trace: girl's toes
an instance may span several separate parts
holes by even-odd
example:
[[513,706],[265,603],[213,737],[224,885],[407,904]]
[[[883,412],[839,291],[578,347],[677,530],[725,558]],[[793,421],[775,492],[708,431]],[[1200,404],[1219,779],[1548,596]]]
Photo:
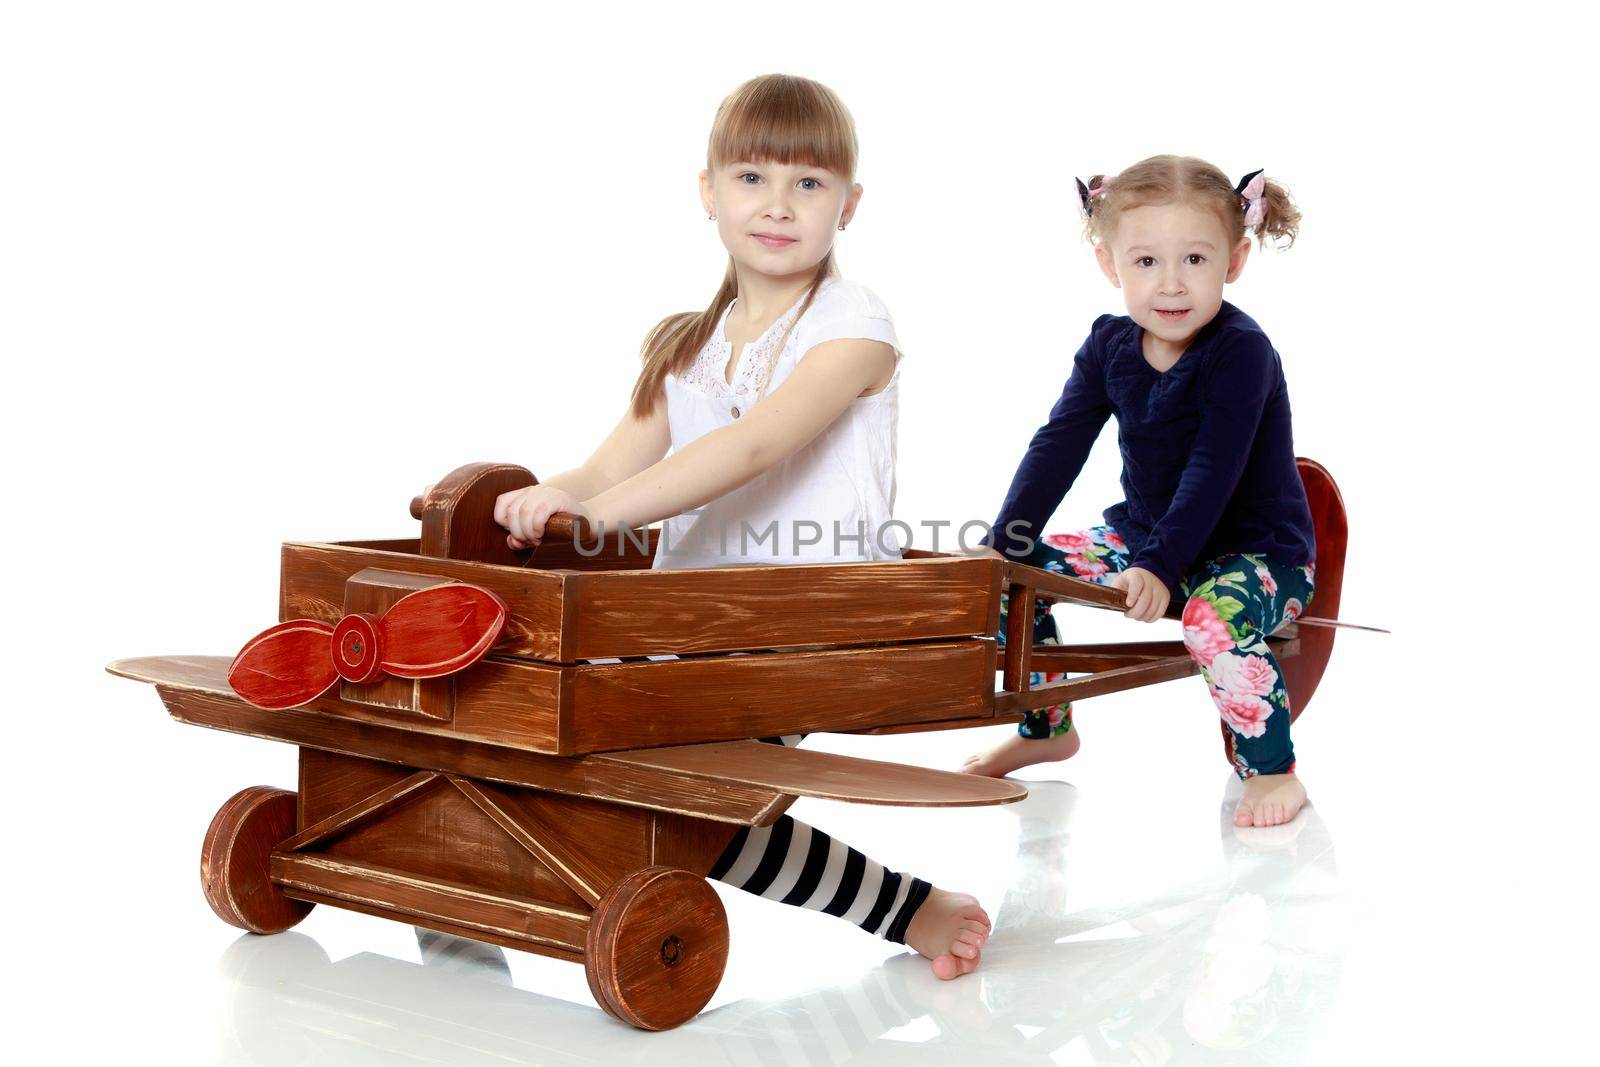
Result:
[[945,954],[934,958],[931,962],[933,973],[942,980],[950,980],[964,973],[961,966],[962,961],[950,954]]

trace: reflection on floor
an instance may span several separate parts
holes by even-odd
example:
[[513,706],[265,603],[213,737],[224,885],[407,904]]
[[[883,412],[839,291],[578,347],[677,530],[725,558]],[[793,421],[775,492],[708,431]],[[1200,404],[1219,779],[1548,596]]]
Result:
[[232,1032],[245,1062],[262,1064],[415,1062],[465,1064],[545,1063],[833,1064],[874,1062],[1063,1064],[1298,1063],[1334,999],[1341,973],[1340,897],[1331,835],[1311,806],[1287,827],[1238,831],[1230,824],[1235,786],[1218,806],[1222,865],[1207,879],[1176,884],[1154,897],[1069,913],[1065,904],[1076,791],[1064,783],[1036,783],[1028,800],[1009,809],[1019,819],[1019,878],[1000,906],[980,981],[931,982],[920,959],[897,955],[869,972],[783,1000],[738,1000],[710,1010],[680,1030],[656,1035],[633,1031],[591,1007],[514,987],[505,954],[497,947],[418,930],[420,964],[364,952],[333,963],[318,942],[298,932],[237,939],[224,954]]

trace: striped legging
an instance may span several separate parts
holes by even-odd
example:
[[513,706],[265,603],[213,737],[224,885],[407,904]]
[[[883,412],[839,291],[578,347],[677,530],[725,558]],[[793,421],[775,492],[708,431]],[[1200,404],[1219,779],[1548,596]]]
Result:
[[[870,934],[902,944],[912,919],[933,888],[924,880],[891,871],[858,850],[801,821],[784,814],[768,827],[741,827],[708,872],[710,878],[770,900],[827,914],[851,922]],[[794,747],[806,734],[760,738],[762,742]],[[590,663],[634,662],[632,657],[625,660],[613,658],[584,661]],[[674,656],[637,657],[638,661],[678,658]]]

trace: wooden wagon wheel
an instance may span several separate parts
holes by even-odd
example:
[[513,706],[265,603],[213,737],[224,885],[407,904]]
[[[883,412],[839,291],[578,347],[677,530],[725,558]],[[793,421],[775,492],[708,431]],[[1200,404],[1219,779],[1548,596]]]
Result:
[[201,879],[205,897],[216,914],[229,924],[256,934],[280,933],[300,922],[314,905],[289,898],[271,881],[269,869],[273,848],[296,832],[297,795],[293,792],[264,786],[255,786],[239,791],[218,810],[205,835],[201,858]]
[[[1325,467],[1311,459],[1299,457],[1296,463],[1310,506],[1316,545],[1314,588],[1307,614],[1331,620],[1338,619],[1348,535],[1347,513],[1338,487]],[[1316,690],[1329,661],[1336,633],[1335,628],[1303,626],[1298,629],[1299,653],[1280,661],[1280,668],[1289,697],[1292,723],[1301,715]],[[1231,763],[1233,735],[1225,721],[1220,723],[1225,751]]]
[[646,1030],[668,1030],[693,1018],[709,1000],[720,983],[728,955],[728,924],[723,904],[705,879],[682,869],[652,865],[634,872],[615,883],[597,905],[587,935],[585,969],[592,994],[601,1007],[618,1020]]

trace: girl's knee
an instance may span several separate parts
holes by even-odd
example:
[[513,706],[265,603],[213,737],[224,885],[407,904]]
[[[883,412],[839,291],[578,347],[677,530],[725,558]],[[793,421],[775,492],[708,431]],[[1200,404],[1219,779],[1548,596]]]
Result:
[[1203,596],[1193,595],[1186,600],[1182,614],[1182,633],[1185,646],[1192,658],[1203,666],[1209,665],[1215,656],[1234,647],[1235,641],[1227,621],[1212,600]]

